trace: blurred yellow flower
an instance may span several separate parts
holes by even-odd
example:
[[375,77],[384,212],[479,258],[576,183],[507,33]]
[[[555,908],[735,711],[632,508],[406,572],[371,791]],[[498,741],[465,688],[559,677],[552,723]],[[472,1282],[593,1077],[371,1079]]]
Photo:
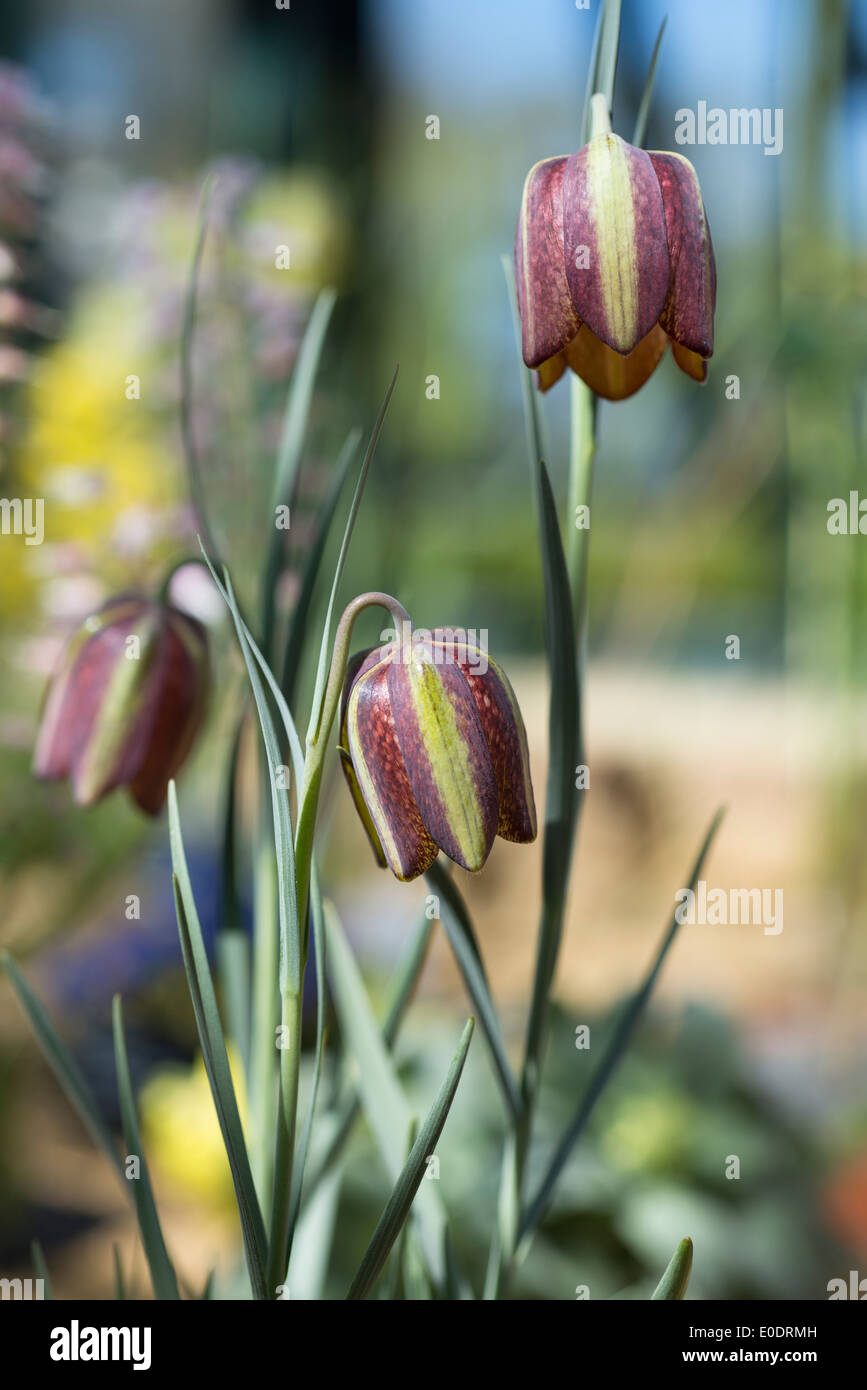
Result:
[[[162,1070],[149,1079],[140,1092],[139,1103],[145,1148],[155,1167],[180,1190],[212,1207],[225,1210],[234,1207],[234,1193],[230,1170],[203,1060],[199,1055],[191,1069],[175,1066]],[[242,1121],[246,1124],[247,1110],[243,1071],[236,1053],[229,1048],[230,1067]]]

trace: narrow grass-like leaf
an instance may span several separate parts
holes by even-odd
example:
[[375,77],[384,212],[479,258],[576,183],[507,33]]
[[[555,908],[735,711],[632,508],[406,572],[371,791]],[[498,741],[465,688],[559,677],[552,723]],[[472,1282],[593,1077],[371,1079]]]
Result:
[[247,703],[246,698],[236,719],[228,762],[225,774],[220,861],[220,905],[222,930],[243,930],[237,881],[237,858],[236,841],[237,837],[236,792],[238,764],[246,717]]
[[21,1004],[28,1017],[42,1052],[70,1103],[76,1111],[95,1143],[107,1156],[120,1177],[125,1183],[123,1165],[111,1132],[101,1113],[93,1091],[67,1046],[57,1034],[45,1009],[32,990],[10,955],[4,951],[0,956],[0,961]]
[[589,72],[584,112],[583,133],[584,143],[590,136],[590,100],[595,93],[603,93],[610,113],[612,108],[619,47],[621,16],[621,0],[604,0],[600,13]]
[[575,785],[575,770],[580,760],[581,698],[570,584],[554,498],[546,468],[542,462],[538,468],[538,499],[545,588],[546,647],[550,674],[549,755],[543,854],[543,903],[525,1055],[524,1082],[530,1094],[537,1088],[550,1008],[550,996],[560,948],[579,801]]
[[397,379],[399,367],[395,368],[372,431],[360,470],[335,569],[322,635],[307,741],[315,742],[318,738],[327,678],[330,664],[333,620],[338,590],[371,463]]
[[[396,1184],[404,1165],[405,1142],[413,1117],[374,1016],[359,970],[333,905],[325,901],[324,918],[328,957],[328,971],[345,1047],[357,1062],[359,1092],[375,1141],[392,1182]],[[441,1287],[444,1277],[444,1248],[445,1212],[434,1184],[427,1184],[419,1197],[415,1211],[425,1259],[435,1283]]]
[[373,1285],[407,1217],[426,1170],[426,1164],[439,1138],[456,1092],[473,1032],[474,1020],[470,1018],[465,1027],[458,1047],[440,1091],[421,1128],[384,1209],[347,1296],[349,1300],[364,1299]]
[[[669,950],[679,929],[680,923],[675,912],[643,982],[626,1007],[575,1116],[567,1128],[548,1166],[533,1200],[529,1203],[521,1225],[521,1238],[531,1232],[541,1222],[556,1183],[575,1145],[582,1134],[597,1102],[611,1078],[626,1049],[635,1028],[644,1011]],[[713,818],[690,875],[689,884],[693,892],[724,813],[721,808]]]
[[213,184],[213,180],[209,178],[204,182],[200,203],[199,220],[193,254],[185,290],[180,350],[181,389],[180,394],[180,423],[191,498],[198,526],[212,554],[218,553],[210,527],[193,421],[193,349],[200,268],[204,250]]
[[315,540],[308,554],[288,630],[282,666],[282,687],[289,705],[293,705],[302,658],[307,627],[314,592],[325,549],[343,488],[361,439],[361,430],[356,428],[350,432],[337,459],[330,488],[320,511]]
[[212,1269],[209,1273],[202,1291],[201,1297],[201,1301],[211,1301],[213,1298],[213,1294],[215,1279],[215,1271]]
[[600,46],[604,26],[605,0],[603,0],[597,20],[587,72],[581,123],[581,144],[585,144],[589,140],[591,99],[597,89],[595,85],[598,79]]
[[270,651],[275,611],[275,598],[281,561],[283,532],[275,525],[277,507],[291,504],[305,440],[314,385],[323,346],[336,298],[335,290],[327,288],[320,291],[307,325],[292,375],[284,415],[273,480],[269,526],[269,542],[262,576],[263,640],[266,651]]
[[32,1240],[31,1245],[31,1256],[36,1278],[42,1281],[43,1287],[42,1296],[45,1301],[54,1301],[54,1294],[52,1285],[49,1275],[42,1245],[38,1240]]
[[[424,966],[436,924],[435,920],[422,913],[410,945],[396,972],[389,994],[385,1018],[381,1028],[382,1041],[388,1051],[392,1048],[398,1035],[400,1027]],[[341,1106],[334,1130],[308,1186],[308,1191],[313,1192],[340,1156],[360,1111],[361,1103],[357,1088],[353,1088]]]
[[301,986],[301,938],[295,881],[294,840],[289,799],[289,790],[283,779],[283,769],[279,744],[263,687],[256,667],[257,663],[247,640],[245,627],[240,617],[228,572],[223,573],[238,637],[254,696],[268,764],[274,823],[275,848],[277,863],[279,917],[280,927],[280,959],[279,982],[281,993],[299,994]]
[[427,880],[440,902],[440,916],[471,1000],[474,1004],[508,1111],[513,1121],[517,1121],[521,1108],[521,1096],[506,1051],[499,1020],[492,997],[480,951],[467,908],[455,883],[440,861],[436,861],[426,875]]
[[236,929],[218,931],[215,947],[217,974],[227,1020],[227,1036],[236,1048],[241,1059],[245,1076],[249,1074],[251,1032],[250,1027],[250,1005],[251,977],[250,947],[247,935]]
[[268,663],[241,614],[231,588],[222,583],[202,546],[203,556],[216,586],[230,610],[240,639],[242,634],[269,687],[283,724],[292,761],[294,775],[299,784],[303,776],[304,768],[304,756],[296,726],[286,699]]
[[660,1281],[651,1297],[651,1301],[667,1300],[672,1301],[684,1299],[691,1271],[693,1258],[693,1244],[691,1238],[683,1238],[677,1247]]
[[661,23],[654,47],[635,124],[632,140],[632,144],[637,147],[643,146],[646,132],[646,128],[652,97],[662,40],[667,23],[667,15]]
[[[248,639],[248,631],[239,611],[228,571],[224,569],[224,584],[220,584],[210,560],[205,556],[209,568],[230,609],[253,693],[264,744],[272,808],[278,883],[278,906],[280,930],[280,962],[279,983],[281,994],[288,992],[298,995],[301,985],[301,936],[298,919],[294,864],[294,840],[289,799],[289,791],[283,768],[281,751],[263,686],[257,668],[258,662]],[[271,674],[272,689],[276,688],[276,682]],[[259,657],[265,667],[264,658]]]
[[[339,1163],[314,1186],[309,1184],[305,1189],[305,1201],[294,1232],[288,1279],[290,1296],[295,1300],[316,1301],[322,1299],[325,1287],[336,1225],[344,1169]],[[333,1117],[327,1116],[319,1123],[328,1130],[334,1122]]]
[[543,902],[522,1078],[522,1090],[525,1106],[531,1105],[538,1082],[550,1008],[550,993],[560,947],[577,817],[580,802],[575,785],[575,768],[581,761],[581,691],[570,578],[551,484],[541,454],[541,424],[537,397],[531,378],[520,357],[520,330],[513,266],[504,258],[523,392],[529,464],[536,500],[544,583],[546,647],[550,678],[549,717],[549,756],[543,854]]
[[127,1158],[136,1157],[140,1170],[138,1178],[131,1179],[139,1228],[156,1298],[160,1300],[178,1300],[180,1296],[175,1271],[166,1248],[143,1150],[131,1080],[123,1023],[121,997],[115,994],[112,1005],[112,1023],[119,1103]]
[[261,1300],[269,1297],[265,1276],[266,1264],[266,1237],[246,1147],[218,1009],[199,920],[192,892],[182,837],[175,785],[172,780],[168,790],[168,808],[176,910],[184,962],[205,1066],[230,1166],[240,1217],[247,1261],[254,1297]]

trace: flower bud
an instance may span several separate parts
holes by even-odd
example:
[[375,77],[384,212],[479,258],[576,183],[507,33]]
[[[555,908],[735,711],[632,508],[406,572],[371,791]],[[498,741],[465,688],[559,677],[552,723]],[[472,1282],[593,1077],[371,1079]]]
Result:
[[525,364],[538,369],[540,389],[547,390],[570,366],[600,397],[622,399],[638,390],[657,366],[670,341],[677,366],[698,381],[706,379],[706,359],[712,355],[716,278],[714,255],[697,176],[691,163],[679,154],[648,152],[632,146],[609,130],[598,133],[575,155],[541,161],[527,175],[516,235],[515,264]]
[[204,629],[194,618],[166,604],[135,595],[115,597],[85,621],[69,643],[46,695],[32,767],[36,776],[49,780],[70,779],[76,803],[89,806],[119,786],[127,785],[134,801],[148,814],[156,815],[164,804],[168,783],[187,757],[203,717],[208,687],[207,639]]
[[380,863],[406,882],[425,872],[441,850],[471,872],[483,868],[496,835],[517,842],[531,842],[536,836],[536,818],[524,724],[510,684],[501,669],[460,629],[437,629],[430,633],[412,632],[407,639],[357,655],[350,664],[344,691],[341,725],[342,759],[349,786]]

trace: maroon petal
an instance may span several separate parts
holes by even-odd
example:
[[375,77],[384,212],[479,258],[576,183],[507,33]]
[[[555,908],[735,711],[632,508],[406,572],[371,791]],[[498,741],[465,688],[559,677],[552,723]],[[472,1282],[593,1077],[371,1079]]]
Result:
[[[711,238],[696,172],[688,160],[678,154],[653,152],[649,155],[661,189],[672,272],[670,289],[660,319],[661,325],[674,342],[705,359],[713,355],[714,340],[714,315],[716,294],[716,269]],[[696,376],[698,369],[683,368]]]
[[[98,718],[117,663],[124,659],[125,638],[137,625],[148,608],[146,600],[134,596],[112,600],[83,624],[65,650],[61,669],[50,684],[40,722],[33,762],[33,772],[39,778],[57,780],[73,773],[82,760]],[[118,786],[124,775],[125,767],[118,767],[111,786]]]
[[151,815],[157,815],[164,805],[169,780],[179,771],[189,753],[204,715],[207,699],[207,644],[204,631],[194,619],[175,611],[165,619],[146,678],[135,736],[141,750],[138,770],[129,783],[130,794],[142,810]]
[[388,662],[382,661],[357,678],[350,693],[346,714],[346,741],[357,783],[388,864],[397,878],[408,881],[423,873],[437,857],[437,846],[425,827],[409,778],[395,728],[387,682]]
[[538,162],[527,176],[516,233],[514,256],[518,302],[522,327],[522,350],[526,366],[537,367],[560,351],[577,333],[581,323],[575,312],[564,269],[562,185],[566,157],[561,157]]

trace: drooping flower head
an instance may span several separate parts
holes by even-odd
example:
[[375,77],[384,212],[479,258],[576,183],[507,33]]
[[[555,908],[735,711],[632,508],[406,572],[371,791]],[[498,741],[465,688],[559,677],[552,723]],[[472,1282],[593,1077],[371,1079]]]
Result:
[[536,836],[536,818],[524,724],[513,691],[503,671],[463,630],[442,628],[429,632],[414,629],[401,640],[357,655],[350,662],[344,691],[341,724],[342,762],[353,797],[379,860],[401,880],[412,880],[431,866],[440,849],[466,869],[477,872],[485,864],[496,835],[515,842],[531,842]]
[[706,360],[712,355],[716,280],[714,254],[697,176],[691,163],[680,154],[649,152],[631,145],[604,128],[574,155],[542,160],[527,175],[516,234],[515,265],[524,361],[537,370],[540,389],[548,390],[570,366],[599,396],[615,400],[630,396],[644,384],[671,343],[675,361],[682,370],[701,383],[707,376]]
[[113,598],[82,624],[69,643],[45,700],[33,761],[34,774],[46,780],[70,779],[76,803],[89,806],[119,786],[127,786],[134,801],[147,813],[155,816],[164,804],[168,784],[188,755],[204,713],[208,686],[207,638],[200,622],[172,606],[133,594]]

